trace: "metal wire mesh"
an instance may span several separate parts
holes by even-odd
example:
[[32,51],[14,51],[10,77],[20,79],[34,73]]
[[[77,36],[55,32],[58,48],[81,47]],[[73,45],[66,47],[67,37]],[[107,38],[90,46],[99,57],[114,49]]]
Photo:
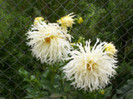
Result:
[[[0,56],[0,97],[8,98],[12,96],[19,99],[27,93],[22,86],[24,85],[23,77],[18,73],[19,67],[23,67],[30,71],[31,74],[36,70],[42,67],[39,61],[32,57],[31,53],[26,45],[26,38],[25,34],[36,16],[44,16],[46,20],[55,21],[66,14],[73,12],[82,16],[85,20],[86,24],[82,24],[72,30],[72,36],[83,36],[87,39],[92,38],[90,39],[94,40],[98,37],[106,41],[113,41],[119,51],[118,54],[119,64],[125,61],[128,63],[133,62],[133,34],[132,32],[133,16],[130,10],[132,9],[132,1],[124,7],[124,3],[128,2],[125,0],[119,0],[119,2],[112,0],[56,0],[30,0],[32,1],[26,0],[0,0]],[[123,83],[125,79],[128,79],[129,75],[123,77],[123,81],[116,86],[114,90],[118,88]],[[126,68],[119,73],[126,72]],[[95,20],[94,25],[92,22],[96,17],[96,22]],[[108,18],[112,15],[112,20]],[[109,6],[113,6],[111,9]],[[90,23],[92,25],[90,28]],[[90,12],[93,11],[94,13]],[[91,14],[91,16],[88,15]],[[112,1],[112,5],[111,4]]]

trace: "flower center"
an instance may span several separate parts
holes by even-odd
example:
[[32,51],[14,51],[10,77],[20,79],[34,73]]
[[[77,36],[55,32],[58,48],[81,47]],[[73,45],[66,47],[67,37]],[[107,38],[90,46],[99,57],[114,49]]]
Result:
[[93,68],[94,70],[94,66],[98,65],[93,61],[91,59],[87,64],[87,68],[90,72]]
[[49,37],[45,38],[46,43],[50,43],[51,39],[54,39],[52,38],[57,37],[52,35]]
[[44,39],[46,40],[45,41],[48,43],[50,43],[51,39],[52,38],[48,37]]

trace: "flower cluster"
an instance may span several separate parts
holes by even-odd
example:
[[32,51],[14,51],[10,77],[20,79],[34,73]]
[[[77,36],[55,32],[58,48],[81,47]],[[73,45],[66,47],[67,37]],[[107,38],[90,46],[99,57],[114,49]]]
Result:
[[[65,60],[69,60],[69,61],[63,68],[63,72],[65,73],[65,77],[68,81],[69,80],[73,82],[71,83],[75,88],[84,89],[85,91],[89,89],[91,91],[104,88],[106,85],[110,83],[110,78],[117,74],[116,73],[115,69],[117,68],[117,64],[116,53],[117,51],[115,47],[112,43],[102,42],[98,39],[94,46],[91,46],[91,40],[87,41],[85,41],[85,46],[83,46],[80,42],[76,44],[71,42],[72,37],[68,32],[69,27],[73,27],[71,26],[75,23],[76,17],[74,20],[75,14],[71,13],[67,15],[58,20],[57,19],[57,23],[51,23],[46,20],[45,21],[43,17],[39,17],[35,18],[34,23],[31,27],[29,31],[27,33],[27,38],[28,40],[27,45],[32,47],[31,48],[32,54],[43,63],[53,64],[57,62],[61,62]],[[83,19],[84,18],[81,17],[77,18],[77,23],[81,24],[82,22],[83,24]],[[76,49],[72,46],[77,46]]]

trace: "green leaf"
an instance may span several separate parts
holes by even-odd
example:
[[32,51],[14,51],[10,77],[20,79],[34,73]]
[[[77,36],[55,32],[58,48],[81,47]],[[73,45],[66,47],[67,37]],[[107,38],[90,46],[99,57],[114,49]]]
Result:
[[30,76],[31,80],[34,80],[36,78],[34,77],[36,76],[32,75]]
[[6,99],[4,97],[0,97],[0,99]]
[[54,93],[49,97],[52,98],[60,98],[64,96],[62,94]]
[[118,90],[117,89],[117,93],[120,97],[121,98],[131,99],[132,96],[133,98],[133,93],[132,95],[133,91],[133,79],[131,79],[127,81],[127,84],[126,84],[121,88]]
[[25,77],[29,76],[28,75],[28,72],[25,70],[23,69],[25,68],[20,68],[18,72]]

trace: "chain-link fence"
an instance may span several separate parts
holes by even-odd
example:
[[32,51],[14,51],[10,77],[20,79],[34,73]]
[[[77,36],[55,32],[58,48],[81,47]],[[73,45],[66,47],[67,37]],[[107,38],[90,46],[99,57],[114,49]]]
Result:
[[[100,38],[102,41],[113,42],[119,52],[118,53],[119,68],[118,69],[116,78],[112,80],[111,90],[104,98],[110,99],[114,96],[118,98],[118,97],[124,95],[116,91],[122,88],[132,76],[133,52],[133,35],[132,31],[133,25],[133,4],[132,0],[0,0],[0,98],[7,99],[20,99],[27,96],[27,92],[34,89],[26,89],[28,85],[25,80],[25,76],[22,76],[20,72],[24,69],[28,71],[29,75],[35,74],[33,73],[37,71],[42,72],[46,64],[42,64],[31,55],[30,48],[26,44],[26,37],[25,33],[27,32],[35,17],[39,16],[43,16],[47,20],[51,22],[55,22],[61,17],[72,12],[78,16],[82,16],[84,21],[81,25],[74,23],[71,34],[76,38],[74,41],[78,40],[79,37],[85,37],[86,41],[88,39],[96,40],[96,38]],[[99,99],[97,95],[94,98]],[[26,75],[27,71],[23,71]],[[73,99],[78,99],[77,97]],[[132,88],[132,86],[129,87]]]

